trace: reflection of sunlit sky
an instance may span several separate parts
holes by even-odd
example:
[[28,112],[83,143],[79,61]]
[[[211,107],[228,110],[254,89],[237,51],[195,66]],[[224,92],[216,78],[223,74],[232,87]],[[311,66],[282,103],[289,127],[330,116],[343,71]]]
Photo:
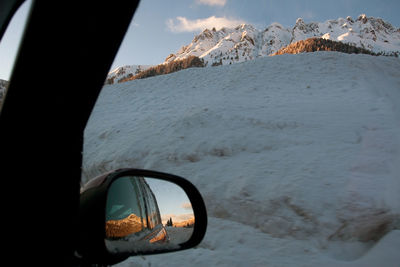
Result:
[[146,180],[154,194],[156,198],[159,208],[162,217],[167,214],[173,214],[179,217],[180,215],[193,214],[193,211],[190,207],[190,201],[187,196],[185,192],[177,185],[173,183],[157,179],[151,178],[146,178]]

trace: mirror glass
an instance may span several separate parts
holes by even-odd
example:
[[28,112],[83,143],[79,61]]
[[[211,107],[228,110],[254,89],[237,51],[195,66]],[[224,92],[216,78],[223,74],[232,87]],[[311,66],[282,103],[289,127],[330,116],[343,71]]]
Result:
[[195,220],[191,204],[185,192],[179,186],[174,183],[154,178],[133,176],[119,177],[110,185],[107,196],[105,225],[106,237],[105,243],[107,248],[110,253],[126,253],[137,254],[151,252],[161,250],[169,250],[178,249],[180,244],[189,240],[193,232]]

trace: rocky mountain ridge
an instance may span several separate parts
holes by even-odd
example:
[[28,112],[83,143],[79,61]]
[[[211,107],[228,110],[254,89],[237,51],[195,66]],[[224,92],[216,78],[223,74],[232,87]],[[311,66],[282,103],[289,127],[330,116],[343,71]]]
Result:
[[207,29],[195,36],[191,43],[182,47],[177,53],[169,55],[164,62],[157,66],[143,65],[131,65],[120,67],[110,72],[105,83],[110,84],[128,81],[136,78],[138,73],[165,65],[184,61],[192,57],[198,57],[203,61],[205,66],[226,65],[256,59],[254,58],[276,55],[289,50],[293,52],[293,48],[306,45],[307,49],[303,51],[298,49],[296,53],[325,50],[330,51],[342,51],[328,47],[323,48],[319,47],[308,49],[321,41],[314,42],[319,39],[351,45],[344,50],[355,50],[378,55],[391,55],[398,56],[400,52],[400,28],[395,28],[389,23],[380,18],[368,17],[363,13],[356,19],[349,17],[321,22],[313,22],[307,23],[301,18],[297,19],[293,27],[286,28],[278,23],[273,23],[264,29],[260,30],[249,24],[242,24],[235,28]]
[[119,67],[108,73],[107,78],[105,82],[107,84],[113,84],[123,80],[128,79],[141,72],[153,66],[151,65],[124,65],[126,66]]
[[165,63],[182,59],[192,55],[204,59],[206,66],[217,65],[222,65],[245,61],[274,54],[280,49],[298,41],[316,37],[346,43],[376,53],[391,55],[395,55],[400,53],[400,29],[395,28],[389,23],[379,18],[367,17],[364,13],[355,20],[350,17],[333,20],[328,20],[324,22],[313,22],[307,23],[300,17],[292,28],[286,28],[278,23],[274,23],[262,30],[258,30],[253,26],[249,24],[242,24],[233,29],[224,28],[217,30],[214,28],[205,30],[195,37],[191,43],[181,48],[176,54],[172,54],[167,57]]

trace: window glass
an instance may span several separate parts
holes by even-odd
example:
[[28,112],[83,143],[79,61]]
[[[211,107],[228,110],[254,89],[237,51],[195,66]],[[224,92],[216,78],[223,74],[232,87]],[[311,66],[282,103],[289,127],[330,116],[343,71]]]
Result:
[[[203,255],[188,251],[185,258],[199,266],[212,265],[232,265],[268,266],[272,265],[297,266],[299,261],[308,266],[372,265],[367,259],[374,259],[374,265],[397,264],[400,259],[384,247],[396,247],[400,228],[400,108],[400,44],[400,1],[299,1],[281,0],[259,1],[215,0],[164,1],[144,0],[139,7],[111,70],[85,132],[85,160],[88,174],[108,164],[110,169],[129,166],[175,173],[189,179],[203,195],[209,218],[208,234],[205,238]],[[170,220],[177,221],[175,215],[161,212],[168,231]],[[165,257],[146,257],[152,265],[161,265]],[[169,254],[168,260],[172,265],[180,262],[179,255]],[[149,195],[147,204],[150,228],[154,223],[150,217],[152,209]],[[181,203],[184,210],[188,203]]]
[[147,184],[143,178],[140,178],[139,183],[140,188],[143,195],[143,198],[146,205],[146,214],[147,218],[148,226],[149,229],[153,229],[156,225],[156,224],[153,217],[154,216],[153,211],[154,213],[154,204],[155,206],[154,200]]
[[116,180],[111,184],[107,194],[106,209],[106,234],[107,238],[122,238],[142,231],[146,224],[143,224],[143,216],[145,213],[141,210],[142,206],[140,202],[140,190],[136,183],[135,177],[124,177]]
[[144,187],[146,190],[149,200],[149,216],[151,221],[154,226],[161,224],[161,219],[158,207],[154,194],[145,180],[144,181]]
[[148,228],[147,212],[146,201],[146,195],[142,188],[141,184],[142,182],[140,177],[135,177],[132,181],[137,192],[139,193],[137,195],[139,206],[140,204],[141,218],[143,225],[144,228]]
[[138,200],[138,191],[135,185],[134,180],[127,177],[127,178],[116,179],[110,187],[108,195],[106,208],[107,220],[118,220],[123,219],[127,217],[132,214],[135,214],[136,216],[141,217],[141,212]]

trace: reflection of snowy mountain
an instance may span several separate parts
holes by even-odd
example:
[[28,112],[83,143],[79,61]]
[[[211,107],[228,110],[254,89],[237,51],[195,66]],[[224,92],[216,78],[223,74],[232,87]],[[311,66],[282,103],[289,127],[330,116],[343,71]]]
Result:
[[129,235],[135,233],[139,232],[143,230],[142,222],[141,218],[134,214],[130,214],[129,216],[123,219],[117,220],[107,220],[105,225],[106,235],[106,236],[110,238],[119,237],[124,237]]
[[176,222],[174,222],[174,226],[177,227],[193,227],[194,223],[195,223],[194,218],[194,217],[188,220]]
[[129,266],[132,261],[139,266],[162,266],[166,262],[175,266],[241,266],[369,266],[397,266],[400,261],[398,250],[400,239],[400,186],[398,177],[400,162],[400,59],[392,57],[379,57],[331,52],[314,53],[268,57],[226,66],[188,69],[171,74],[106,86],[102,90],[85,132],[83,179],[87,180],[107,170],[123,167],[146,168],[173,173],[187,178],[197,186],[205,200],[209,217],[209,225],[205,239],[198,248],[172,254],[131,258],[119,266]]
[[161,216],[163,224],[163,225],[167,225],[168,220],[172,219],[173,225],[173,226],[180,227],[184,227],[188,225],[193,225],[195,221],[195,219],[193,213],[188,213],[190,214],[178,214],[180,215],[172,214],[165,214]]
[[325,39],[347,43],[370,50],[377,53],[382,52],[389,54],[396,52],[400,52],[400,31],[381,19],[360,15],[357,19],[353,20],[350,16],[345,19],[341,18],[324,22],[316,22],[306,23],[303,19],[299,18],[293,28],[286,28],[278,23],[274,23],[262,30],[258,30],[251,25],[244,24],[232,29],[211,30],[207,29],[195,37],[191,43],[181,48],[178,52],[167,57],[166,62],[183,58],[193,55],[204,59],[209,66],[217,64],[227,64],[249,60],[270,55],[276,52],[280,49],[292,43],[314,37],[321,37]]

